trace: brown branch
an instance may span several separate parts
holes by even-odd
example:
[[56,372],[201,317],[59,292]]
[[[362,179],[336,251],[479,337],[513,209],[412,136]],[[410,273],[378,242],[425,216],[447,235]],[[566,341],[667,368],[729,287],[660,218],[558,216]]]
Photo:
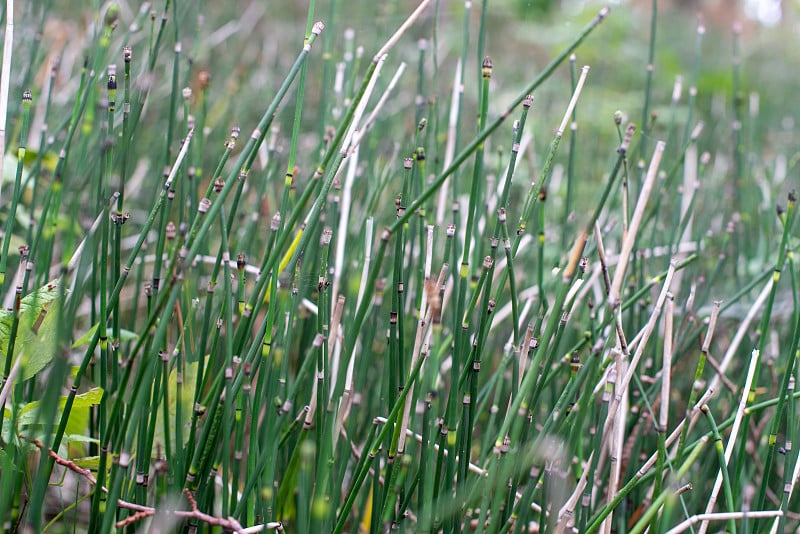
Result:
[[[81,467],[71,461],[61,457],[51,449],[47,448],[40,440],[19,434],[19,438],[31,443],[43,451],[47,451],[49,456],[55,463],[64,467],[84,477],[93,486],[97,485],[96,479],[90,470]],[[148,512],[152,508],[119,499],[118,504],[119,507],[140,512]],[[104,487],[100,487],[101,491],[107,494],[108,490]]]
[[[117,500],[117,506],[136,512],[115,524],[116,528],[121,528],[153,516],[157,513],[167,513],[182,519],[194,519],[213,526],[218,526],[239,534],[248,534],[273,529],[279,532],[284,532],[282,522],[271,522],[245,528],[234,517],[220,518],[206,514],[198,510],[196,501],[188,489],[184,489],[183,493],[191,509],[187,511],[178,510],[170,511],[159,511],[152,507],[137,504],[122,500]],[[40,440],[19,434],[19,438],[31,443],[41,450],[46,451],[51,459],[56,463],[83,477],[93,486],[97,487],[97,482],[95,477],[89,469],[82,468],[73,462],[63,458],[43,444]],[[101,492],[108,493],[107,487],[100,487]]]
[[118,529],[135,523],[148,517],[152,517],[155,513],[154,508],[153,510],[143,511],[137,512],[116,523],[115,525]]

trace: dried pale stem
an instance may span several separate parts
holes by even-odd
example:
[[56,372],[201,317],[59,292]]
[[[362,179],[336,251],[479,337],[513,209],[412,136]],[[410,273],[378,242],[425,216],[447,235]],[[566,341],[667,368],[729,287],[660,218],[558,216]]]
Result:
[[[606,509],[602,510],[598,518],[591,523],[587,529],[588,534],[597,532],[599,527],[597,523],[605,520],[624,497],[624,493],[620,492],[614,500]],[[627,488],[633,483],[642,479],[649,470],[655,465],[658,458],[658,452],[654,452],[636,472],[633,478],[626,485]],[[701,414],[700,407],[708,401],[711,397],[710,393],[706,393],[693,408],[688,417],[691,424],[694,424]],[[665,446],[669,446],[677,440],[688,420],[683,418],[669,436],[665,439]],[[704,436],[701,441],[707,440],[708,436]]]
[[[693,405],[698,391],[696,387],[702,377],[706,360],[709,353],[710,345],[715,329],[718,316],[720,312],[721,302],[716,300],[713,305],[712,311],[708,327],[701,350],[701,354],[698,361],[695,373],[695,378],[692,384],[692,388],[689,395],[688,406]],[[691,427],[685,428],[677,445],[679,454],[683,447]]]
[[[338,296],[341,283],[341,278],[343,269],[347,238],[347,230],[350,219],[350,209],[352,202],[352,190],[358,168],[359,154],[359,145],[366,132],[372,125],[394,89],[405,69],[406,63],[401,63],[394,76],[360,129],[354,130],[352,141],[349,147],[348,164],[343,192],[336,247],[334,280],[331,299],[335,301]],[[369,93],[365,93],[364,103],[368,99]],[[377,80],[377,70],[375,78]]]
[[[411,368],[415,367],[418,360],[420,358],[424,340],[431,326],[434,311],[433,306],[427,306],[427,292],[423,290],[422,297],[422,301],[420,307],[420,316],[423,318],[419,320],[412,355]],[[410,418],[411,406],[414,401],[413,389],[416,385],[412,383],[411,387],[412,389],[405,402],[397,448],[398,454],[402,454],[405,450],[406,432],[408,428]],[[424,270],[424,276],[426,280],[430,279],[433,248],[433,226],[427,226],[426,241],[426,254]],[[446,273],[446,269],[442,269],[435,287],[441,287],[445,280]]]
[[[432,308],[429,308],[426,313],[423,319],[419,321],[412,357],[411,368],[415,367],[421,356],[421,350],[424,338],[431,325],[432,319]],[[397,447],[398,455],[402,454],[405,450],[406,433],[410,419],[411,404],[415,401],[413,396],[415,384],[411,383],[409,395],[406,398],[401,422],[400,433],[398,437],[398,443]]]
[[608,265],[609,265],[602,237],[602,234],[598,223],[596,221],[594,229],[594,236],[597,248],[600,268],[604,284],[604,289],[607,295],[609,294],[611,286],[611,282],[609,274]]
[[[585,468],[573,492],[559,511],[558,518],[558,522],[556,530],[556,534],[566,534],[572,527],[571,523],[574,522],[574,511],[586,487],[588,479],[589,469]],[[584,464],[590,466],[592,463],[594,452],[592,452]]]
[[334,276],[332,285],[331,296],[332,300],[335,300],[339,294],[343,272],[348,232],[348,225],[350,218],[350,214],[352,199],[352,191],[358,166],[359,156],[359,149],[357,145],[350,154],[346,171],[339,217],[339,224],[336,236],[336,246],[334,262]]
[[767,299],[773,286],[773,280],[771,276],[768,281],[748,311],[745,317],[737,329],[735,336],[731,341],[719,365],[719,373],[713,377],[708,386],[709,391],[714,391],[718,390],[721,379],[721,375],[725,374],[728,367],[736,354],[741,343],[748,334],[750,324],[759,312],[764,303]]
[[739,512],[711,513],[700,514],[690,517],[670,530],[665,534],[678,534],[685,531],[700,522],[706,524],[710,521],[726,521],[751,518],[751,519],[764,518],[776,518],[782,516],[783,512],[779,510],[773,511],[761,511]]
[[556,137],[562,137],[568,123],[573,114],[576,105],[586,79],[590,68],[589,66],[584,66],[575,88],[567,109],[562,119],[562,121],[556,133]]
[[643,219],[646,206],[650,195],[653,190],[661,159],[666,145],[663,141],[659,141],[652,157],[645,181],[621,249],[619,261],[612,280],[609,301],[613,308],[617,308],[620,301],[621,288],[624,280],[626,270],[636,239],[639,227]]
[[166,190],[170,189],[179,169],[180,169],[182,163],[187,154],[194,131],[191,127],[182,142],[180,151],[176,160],[170,171],[163,188]]
[[[795,463],[793,472],[790,481],[788,491],[788,495],[787,499],[791,499],[795,488],[797,487],[798,481],[800,478],[800,461],[796,461]],[[777,534],[779,525],[779,520],[780,516],[776,517],[770,530],[770,534]]]
[[[605,424],[602,443],[607,443],[612,428],[616,429],[618,434],[612,442],[612,461],[617,460],[621,453],[622,442],[627,410],[618,410],[619,406],[627,397],[627,386],[638,362],[636,356],[630,364],[626,361],[627,351],[621,325],[621,289],[625,276],[627,264],[630,258],[649,198],[654,186],[665,144],[663,141],[659,141],[653,155],[642,190],[621,247],[620,258],[611,283],[608,296],[609,307],[615,316],[619,348],[615,370],[618,376],[625,372],[623,380],[616,384],[614,398],[611,404]],[[619,466],[615,463],[612,467],[608,488],[608,498],[612,499],[617,490],[619,480]],[[605,521],[602,530],[606,533],[611,531],[613,511]],[[669,287],[667,282],[662,290],[661,304]],[[636,354],[640,357],[646,343],[641,343]],[[669,270],[674,274],[674,267],[672,263]],[[650,316],[652,322],[657,315]]]
[[[742,393],[724,455],[726,465],[730,461],[744,415],[748,396],[750,393],[755,371],[760,354],[757,348],[752,351],[745,383],[742,389]],[[717,498],[723,482],[722,468],[717,475],[704,515],[711,516],[716,502]],[[701,524],[698,530],[698,534],[705,534],[708,528],[710,519],[704,519]]]
[[659,431],[665,432],[668,424],[670,396],[673,348],[674,299],[670,292],[667,296],[665,307],[664,340],[663,351],[661,401],[659,417]]
[[336,300],[329,324],[329,335],[327,340],[328,348],[328,353],[333,355],[331,362],[332,378],[331,383],[335,384],[337,381],[337,375],[339,367],[339,360],[341,345],[340,341],[341,321],[343,315],[346,298],[344,295],[339,295]]
[[[693,407],[688,417],[681,420],[665,440],[665,446],[670,447],[678,438],[687,422],[687,418],[690,424],[694,424],[699,418],[701,414],[700,407],[707,402],[712,396],[711,392],[706,392]],[[636,477],[640,478],[657,462],[657,453],[653,453],[643,465],[639,469],[636,474]]]
[[[364,124],[359,133],[357,140],[360,142],[360,139],[365,131],[371,128],[379,114],[388,100],[404,72],[407,64],[403,61],[399,66],[394,75],[376,104],[365,120]],[[356,145],[359,143],[355,142],[353,143]]]
[[389,39],[378,52],[375,56],[375,61],[387,54],[388,52],[402,36],[414,23],[431,2],[431,0],[423,0]]
[[0,409],[4,409],[6,400],[8,397],[13,387],[15,379],[22,365],[23,358],[17,357],[8,375],[5,379],[2,390],[0,392]]
[[712,310],[706,335],[701,349],[704,354],[708,354],[710,350],[711,341],[712,341],[720,311],[721,302],[715,300]]
[[[625,422],[623,418],[627,410],[619,410],[620,406],[624,404],[629,386],[650,337],[653,331],[667,296],[672,279],[675,273],[675,263],[671,262],[655,307],[643,331],[643,335],[629,364],[617,366],[617,374],[625,373],[617,384],[614,397],[609,407],[608,414],[603,431],[603,437],[601,443],[606,443],[612,428],[619,432],[624,432]],[[608,491],[609,500],[614,497],[618,488],[618,472],[612,468]],[[624,435],[618,435],[614,441],[616,448],[615,458],[619,459],[619,455]],[[607,529],[611,528],[612,512],[605,523]],[[618,363],[622,363],[622,353],[620,352],[618,358]]]

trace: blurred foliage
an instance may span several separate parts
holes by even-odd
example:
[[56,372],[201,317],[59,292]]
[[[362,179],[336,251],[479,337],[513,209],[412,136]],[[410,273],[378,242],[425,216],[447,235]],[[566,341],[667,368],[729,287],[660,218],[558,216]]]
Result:
[[[738,97],[745,120],[742,129],[750,151],[748,162],[752,176],[773,176],[775,168],[774,154],[786,154],[789,172],[796,166],[796,111],[786,105],[798,91],[798,47],[787,47],[797,26],[796,6],[786,5],[782,22],[770,28],[732,12],[721,12],[711,3],[686,5],[660,0],[650,107],[657,117],[647,140],[666,139],[668,153],[677,154],[685,143],[689,85],[697,72],[697,93],[692,125],[702,121],[706,127],[698,142],[701,153],[708,150],[721,173],[731,168],[733,108],[732,24],[742,20],[740,90]],[[211,2],[177,3],[178,14],[197,28],[181,28],[181,71],[187,72],[185,84],[197,89],[201,72],[210,74],[207,146],[221,147],[233,125],[248,131],[266,100],[277,88],[305,35],[307,2]],[[612,117],[617,110],[641,129],[652,4],[646,0],[610,4],[611,14],[590,41],[577,49],[576,68],[589,64],[591,71],[577,111],[580,162],[577,169],[583,185],[575,191],[577,204],[590,200],[620,138]],[[601,2],[494,0],[488,3],[485,51],[495,61],[489,117],[497,117],[520,88],[537,73],[602,6]],[[424,98],[427,114],[435,106],[440,117],[446,116],[457,62],[464,39],[465,2],[435,2],[391,53],[389,71],[403,61],[410,67],[379,120],[392,125],[393,137],[367,140],[368,149],[377,151],[370,173],[385,177],[401,139],[413,140],[415,126],[413,114],[419,39],[438,44],[435,57],[429,51],[424,69],[430,77]],[[327,25],[308,63],[309,72],[298,148],[301,152],[299,180],[306,181],[322,129],[317,108],[324,92],[331,93],[331,87],[321,87],[325,61],[341,61],[346,45],[346,29],[355,29],[351,48],[360,74],[383,40],[418,3],[412,0],[397,0],[375,4],[369,0],[335,1],[318,1],[314,17]],[[76,16],[74,3],[56,0],[38,54],[62,55],[53,106],[69,109],[83,53],[81,37],[91,33],[98,6],[85,6],[82,17]],[[571,93],[569,67],[565,63],[535,95],[532,118],[539,132],[554,131]],[[475,51],[483,2],[471,2],[468,64],[465,68],[464,117],[476,116],[480,60]],[[147,43],[160,22],[164,4],[157,2],[142,28],[128,41],[134,51],[134,72],[141,73],[148,56]],[[161,168],[162,140],[156,136],[136,140],[140,165]],[[158,109],[167,109],[169,83],[158,83],[150,98],[143,122],[151,128],[161,120]],[[549,136],[537,134],[527,164],[520,167],[522,182],[538,173],[538,158],[546,153]],[[294,111],[291,105],[278,111],[278,153],[282,161]],[[154,75],[165,82],[171,75],[173,33],[165,32],[165,48]],[[117,40],[136,17],[138,6],[122,3]],[[508,149],[506,136],[493,136],[487,153]],[[676,78],[683,79],[682,96],[676,107],[670,103]],[[85,154],[84,165],[99,166],[99,151]],[[30,28],[20,31],[20,48],[30,47]],[[208,150],[203,168],[213,168],[215,150]],[[698,56],[698,22],[703,21],[705,31]],[[468,136],[476,126],[465,121],[463,134]],[[568,152],[562,151],[555,162],[564,165]],[[386,71],[378,85],[387,84],[392,73]],[[441,154],[429,154],[433,163],[441,162]],[[36,13],[38,8],[28,3],[23,9]],[[40,71],[36,79],[40,86],[46,80]],[[265,206],[274,205],[277,199],[265,199]],[[759,111],[748,109],[757,102]]]
[[[782,22],[772,29],[732,12],[725,21],[713,11],[715,4],[701,2],[690,7],[660,0],[652,101],[657,105],[668,105],[676,75],[685,77],[685,91],[695,63],[695,47],[698,18],[706,24],[697,88],[699,108],[709,121],[713,98],[731,98],[731,26],[737,18],[744,22],[742,41],[744,90],[761,94],[761,116],[776,125],[787,111],[784,102],[799,89],[800,82],[793,74],[800,63],[798,49],[784,45],[794,37],[796,6],[786,3]],[[179,3],[179,13],[197,9],[205,14],[196,32],[181,34],[183,62],[190,62],[193,71],[207,70],[212,76],[210,102],[219,102],[211,117],[244,119],[251,116],[265,94],[270,94],[279,81],[266,73],[285,70],[303,36],[307,6],[305,2],[211,2]],[[612,13],[591,44],[578,49],[578,65],[588,64],[592,67],[586,99],[597,112],[584,117],[580,128],[599,133],[601,146],[615,135],[609,126],[611,113],[620,108],[637,122],[641,111],[650,26],[650,1],[611,3]],[[603,3],[571,0],[498,0],[489,3],[486,53],[495,58],[495,85],[511,94],[542,67],[582,25],[594,16]],[[369,47],[398,25],[416,2],[405,0],[376,3],[366,0],[336,3],[336,17],[329,17],[330,2],[318,2],[315,17],[330,26],[321,39],[331,41],[332,50],[342,50],[344,28],[356,28],[355,46],[366,44],[362,64],[377,51]],[[454,63],[449,51],[458,48],[462,39],[464,3],[442,1],[438,8],[441,24],[438,32],[440,63],[450,69]],[[53,23],[46,29],[43,49],[71,48],[57,37],[62,32],[86,32],[74,27],[76,4],[58,0],[51,16],[64,13],[64,29]],[[552,117],[541,115],[568,94],[568,73],[564,67],[558,74],[564,85],[549,83],[537,97],[539,118],[555,122],[562,106],[555,107]],[[432,8],[412,31],[412,37],[431,39],[434,13]],[[411,38],[394,52],[411,65],[418,55]],[[448,98],[452,72],[441,71],[439,98]],[[122,4],[121,29],[134,18],[137,5]],[[470,9],[473,44],[482,3],[475,1]],[[140,62],[146,55],[142,48],[149,30],[145,28],[135,37],[141,45],[133,50]],[[479,61],[467,66],[467,80],[477,79]],[[478,88],[466,87],[466,99],[474,106]],[[319,54],[311,56],[310,69],[320,70],[322,59]],[[95,6],[85,5],[83,20],[89,24]],[[318,77],[309,76],[313,94],[319,92]],[[163,6],[154,1],[153,8],[157,23]],[[80,59],[68,62],[75,70]],[[504,101],[496,100],[497,112]],[[23,9],[36,10],[31,3]],[[229,128],[228,124],[211,125]]]

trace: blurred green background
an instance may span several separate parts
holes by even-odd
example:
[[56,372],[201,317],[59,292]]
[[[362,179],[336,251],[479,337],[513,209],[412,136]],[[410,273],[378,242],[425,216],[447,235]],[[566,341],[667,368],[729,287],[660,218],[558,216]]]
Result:
[[[634,155],[648,159],[656,139],[667,141],[667,162],[681,154],[689,133],[700,120],[705,126],[698,141],[699,153],[708,152],[708,184],[698,195],[698,206],[718,212],[710,227],[718,234],[732,218],[748,223],[753,213],[771,213],[761,221],[773,221],[776,198],[785,201],[799,157],[794,99],[799,90],[798,2],[672,1],[659,0],[650,109],[653,113],[643,149]],[[398,157],[412,145],[416,124],[416,89],[420,39],[427,42],[422,115],[440,120],[438,147],[442,147],[455,72],[468,23],[469,39],[465,76],[462,139],[470,140],[475,132],[479,73],[478,31],[482,8],[488,12],[484,51],[494,59],[489,119],[497,117],[511,100],[605,4],[593,1],[491,0],[487,2],[435,1],[391,52],[378,86],[385,87],[402,61],[408,67],[379,119],[393,135],[369,137],[364,145],[374,154],[366,159],[369,173],[382,177],[399,169]],[[243,2],[180,1],[174,4],[182,22],[179,32],[182,85],[198,89],[201,73],[211,74],[204,168],[209,171],[232,126],[239,126],[247,136],[301,47],[305,32],[308,2]],[[620,140],[612,117],[621,110],[623,129],[628,120],[642,126],[653,3],[646,0],[611,3],[608,19],[577,49],[576,67],[592,67],[577,109],[579,157],[575,169],[579,179],[574,206],[588,206]],[[330,96],[334,87],[322,87],[325,63],[340,63],[349,51],[356,52],[352,71],[359,78],[382,43],[418,4],[411,1],[317,1],[313,18],[327,26],[310,57],[298,157],[300,188],[311,172],[324,126],[334,126],[333,117],[320,117],[317,106],[324,91]],[[61,58],[53,105],[70,109],[83,56],[103,5],[79,7],[73,3],[56,0],[44,27],[40,54]],[[571,94],[569,65],[565,63],[536,93],[531,120],[534,143],[514,184],[525,184],[536,175]],[[143,131],[157,131],[169,98],[174,34],[170,26],[155,73],[158,78],[145,110]],[[142,73],[153,26],[158,27],[165,4],[157,1],[144,9],[143,24],[126,43],[133,47],[135,73]],[[35,23],[42,5],[27,3],[19,7],[16,57],[21,57],[37,36]],[[745,172],[743,182],[733,180],[735,103],[740,107]],[[278,154],[288,146],[294,103],[292,95],[278,112],[276,137]],[[138,159],[160,169],[163,137],[136,139]],[[763,227],[764,239],[745,241],[747,257],[765,259],[772,249],[771,227]],[[121,15],[115,38],[120,40],[144,5],[120,1]],[[492,136],[487,153],[490,168],[496,169],[504,159],[496,152],[509,149],[507,133]],[[740,27],[740,91],[734,96],[734,30]],[[42,61],[34,80],[34,102],[46,79],[48,61]],[[556,206],[563,201],[564,190],[555,179],[551,196]],[[430,150],[431,171],[441,169],[443,154]],[[696,104],[689,118],[689,87],[696,78]],[[683,79],[680,99],[671,101],[677,79]],[[561,150],[555,163],[564,165],[569,151]],[[732,197],[743,198],[742,206],[732,207]],[[668,202],[671,191],[661,191],[661,201]],[[22,86],[22,70],[13,91]],[[134,85],[148,81],[137,75]],[[11,123],[20,115],[12,108]],[[352,41],[344,37],[352,29]]]
[[[751,94],[758,96],[759,112],[753,130],[766,155],[785,152],[795,153],[795,107],[791,104],[800,87],[797,71],[800,61],[796,40],[798,21],[798,2],[711,0],[707,1],[659,0],[653,84],[653,107],[660,115],[651,136],[664,139],[675,78],[683,76],[683,95],[675,112],[685,114],[689,83],[696,68],[698,112],[707,126],[699,148],[719,147],[719,135],[729,135],[732,106],[732,27],[741,25],[742,95],[745,108],[749,107]],[[188,15],[184,20],[198,20],[197,29],[181,29],[182,61],[190,63],[194,84],[201,69],[212,74],[210,101],[215,103],[211,125],[224,138],[232,120],[242,122],[243,131],[281,80],[274,72],[285,72],[303,38],[308,2],[215,1],[178,1],[178,11]],[[610,3],[611,17],[577,52],[577,66],[591,65],[590,77],[578,111],[581,132],[588,132],[603,155],[615,142],[616,131],[609,126],[614,111],[622,110],[629,119],[640,124],[653,3],[646,0]],[[494,58],[492,115],[498,112],[604,4],[595,1],[493,0],[487,2],[488,22],[485,52]],[[314,19],[324,21],[328,27],[310,60],[310,106],[318,99],[322,49],[326,46],[336,62],[342,60],[345,29],[355,30],[354,46],[363,48],[362,65],[370,59],[382,41],[408,16],[416,1],[317,1]],[[416,39],[438,40],[438,88],[429,87],[426,99],[448,105],[455,66],[463,40],[465,2],[443,0],[430,8],[390,55],[384,79],[404,60],[411,67],[401,82],[413,86],[417,57]],[[78,6],[73,2],[56,1],[44,31],[43,50],[63,56],[60,77],[63,88],[73,81],[84,52],[83,39],[90,30],[99,6]],[[568,67],[564,66],[556,74],[557,81],[546,84],[536,96],[534,120],[556,126],[569,94]],[[480,59],[475,53],[466,68],[465,103],[475,108]],[[482,2],[474,1],[470,13],[470,47],[475,49]],[[121,1],[120,28],[127,28],[142,5]],[[142,59],[149,32],[145,25],[132,42],[135,58]],[[18,40],[23,47],[35,37],[33,25],[18,25]],[[401,100],[392,103],[388,110],[401,115],[414,103]],[[35,3],[23,3],[21,9],[33,15],[41,8]],[[706,30],[697,56],[697,29],[701,22]],[[158,22],[164,6],[156,1],[150,6]],[[312,110],[303,114],[311,130],[317,122]],[[286,106],[280,118],[287,125],[292,109]],[[434,16],[440,19],[439,33],[433,34]],[[163,62],[161,75],[168,78],[168,62]],[[409,132],[414,128],[413,119],[404,122]],[[425,69],[433,73],[431,54]],[[61,101],[68,106],[69,91]],[[775,21],[776,5],[781,18]]]

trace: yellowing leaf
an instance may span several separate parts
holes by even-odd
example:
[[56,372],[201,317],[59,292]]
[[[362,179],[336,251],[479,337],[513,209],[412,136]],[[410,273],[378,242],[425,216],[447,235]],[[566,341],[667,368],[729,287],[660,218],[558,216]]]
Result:
[[99,456],[93,456],[89,457],[78,458],[71,461],[77,466],[85,469],[89,469],[96,472],[100,464],[99,460]]
[[[76,348],[80,346],[89,344],[99,325],[95,324],[81,337],[73,343],[72,348]],[[129,330],[121,329],[120,332],[120,337],[119,341],[124,342],[130,341],[138,339],[138,334]]]
[[99,439],[84,435],[74,434],[65,434],[63,438],[63,443],[94,443],[99,445]]

